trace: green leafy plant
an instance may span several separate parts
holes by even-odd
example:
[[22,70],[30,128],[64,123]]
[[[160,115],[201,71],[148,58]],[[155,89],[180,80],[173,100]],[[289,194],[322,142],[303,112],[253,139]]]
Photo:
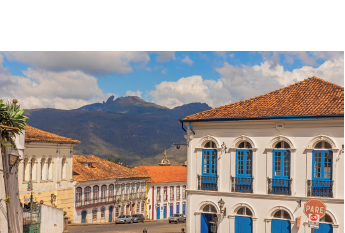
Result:
[[5,199],[4,200],[6,204],[10,203],[12,201],[8,195],[7,195]]

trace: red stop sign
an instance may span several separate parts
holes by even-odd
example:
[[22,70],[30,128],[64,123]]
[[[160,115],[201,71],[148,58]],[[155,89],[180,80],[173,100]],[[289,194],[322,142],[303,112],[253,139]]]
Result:
[[304,212],[309,218],[309,214],[315,214],[319,215],[320,220],[326,213],[326,205],[320,200],[316,199],[312,199],[310,200],[304,204]]

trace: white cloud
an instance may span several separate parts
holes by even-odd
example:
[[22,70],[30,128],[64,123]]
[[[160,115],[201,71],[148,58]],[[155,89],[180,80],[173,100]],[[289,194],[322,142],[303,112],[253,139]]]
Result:
[[153,52],[158,54],[160,55],[156,58],[157,62],[166,62],[171,60],[171,59],[175,60],[175,52],[173,51],[156,51],[158,52]]
[[60,71],[70,71],[79,70],[93,75],[104,74],[119,73],[123,74],[132,72],[133,70],[131,63],[138,63],[140,67],[144,67],[150,60],[150,58],[146,52],[94,52],[89,52],[5,52],[3,53],[9,61],[14,61],[13,60],[29,64],[36,68],[44,70],[59,72]]
[[171,108],[192,102],[199,102],[206,103],[212,107],[215,107],[235,102],[264,94],[313,76],[344,86],[344,56],[338,56],[328,60],[318,67],[314,68],[310,66],[303,66],[302,68],[293,70],[292,72],[284,70],[284,67],[278,64],[274,66],[273,61],[269,60],[259,65],[236,67],[225,62],[223,66],[215,69],[222,77],[217,80],[205,80],[200,76],[193,76],[182,78],[175,82],[169,82],[165,81],[155,86],[155,90],[150,92],[152,99],[158,104]]
[[112,94],[109,93],[104,93],[98,86],[96,78],[79,71],[54,72],[38,70],[30,68],[23,72],[24,76],[17,76],[9,74],[0,64],[0,99],[10,99],[17,98],[22,108],[30,109],[37,108],[75,109],[87,104],[104,101]]
[[224,51],[217,51],[215,52],[217,56],[224,57],[226,54],[226,52]]
[[189,58],[188,54],[183,60],[182,58],[182,62],[183,62],[190,65],[190,67],[193,63],[193,61]]
[[168,71],[168,69],[164,69],[160,72],[163,74],[166,74]]
[[232,58],[236,55],[234,54],[229,54],[229,57]]
[[135,92],[129,90],[127,91],[126,92],[126,96],[139,96],[137,97],[142,98],[142,92],[138,90]]

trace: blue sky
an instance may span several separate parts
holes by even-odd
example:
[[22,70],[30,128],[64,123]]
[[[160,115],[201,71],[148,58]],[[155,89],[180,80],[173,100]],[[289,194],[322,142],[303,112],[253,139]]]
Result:
[[39,108],[50,107],[64,109],[74,109],[90,103],[105,101],[111,94],[117,97],[132,95],[136,95],[147,101],[151,101],[171,108],[191,102],[204,102],[214,107],[249,98],[269,92],[313,76],[344,86],[344,52],[242,52],[238,51],[230,52],[208,52],[202,51],[182,52],[0,52],[0,98],[8,99],[17,98],[24,108]]

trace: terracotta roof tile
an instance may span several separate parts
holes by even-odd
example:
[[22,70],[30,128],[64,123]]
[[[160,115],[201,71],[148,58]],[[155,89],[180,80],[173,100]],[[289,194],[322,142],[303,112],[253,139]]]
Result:
[[[73,155],[73,179],[79,182],[84,181],[106,180],[109,179],[129,178],[150,177],[147,175],[141,173],[129,168],[119,165],[115,163],[98,157],[94,155]],[[87,167],[82,163],[92,163],[92,168]]]
[[25,130],[25,142],[52,142],[56,143],[73,144],[79,144],[80,142],[81,141],[71,139],[71,138],[64,137],[54,134],[38,129],[28,125],[26,125]]
[[151,183],[159,183],[180,182],[186,182],[187,180],[187,168],[183,166],[141,166],[139,167],[133,168],[133,170],[149,175],[151,178],[146,182]]
[[302,81],[269,93],[249,99],[216,108],[191,115],[184,118],[185,119],[204,119],[227,118],[243,118],[258,117],[281,116],[298,116],[321,115],[339,115],[344,114],[344,87],[323,80],[316,77],[311,77]]

